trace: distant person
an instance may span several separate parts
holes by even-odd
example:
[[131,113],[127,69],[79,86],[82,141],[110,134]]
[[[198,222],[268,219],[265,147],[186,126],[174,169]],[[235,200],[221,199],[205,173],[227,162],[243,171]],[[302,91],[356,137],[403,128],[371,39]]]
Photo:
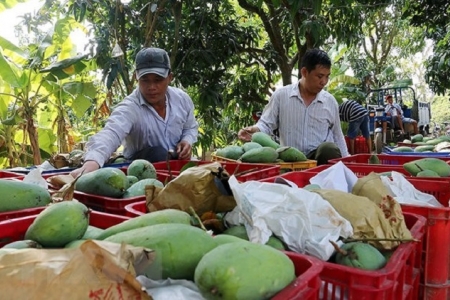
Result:
[[351,155],[355,155],[355,139],[360,132],[365,139],[368,148],[368,152],[371,153],[372,151],[372,142],[370,134],[369,121],[369,117],[367,109],[357,102],[353,100],[347,100],[339,105],[339,111],[340,119],[344,122],[348,122],[349,126],[348,125],[347,135],[349,139],[350,148],[349,151]]
[[348,150],[340,124],[338,104],[335,98],[329,93],[323,89],[329,81],[331,61],[326,52],[318,49],[310,49],[303,56],[300,67],[301,77],[298,82],[279,88],[273,93],[260,118],[255,125],[241,129],[238,134],[239,139],[243,141],[250,141],[252,133],[260,131],[270,135],[277,129],[281,146],[292,146],[305,153],[308,159],[317,160],[318,165],[325,164],[331,159],[348,156]]
[[109,160],[112,154],[123,142],[124,148],[123,155],[128,160],[145,159],[151,162],[165,161],[172,149],[174,158],[183,159],[190,159],[192,154],[192,145],[197,141],[198,131],[198,124],[194,116],[194,105],[189,95],[180,89],[169,86],[173,77],[171,70],[169,56],[165,50],[157,48],[144,48],[136,55],[136,75],[138,82],[138,87],[115,107],[108,119],[105,127],[99,132],[90,138],[86,145],[87,150],[85,154],[83,166],[71,172],[72,176],[76,177],[82,172],[87,173],[99,169]]
[[387,95],[385,99],[386,99],[387,105],[386,103],[385,109],[386,115],[391,117],[391,124],[392,128],[395,128],[396,123],[398,125],[400,129],[402,134],[405,134],[404,125],[404,124],[408,123],[412,125],[413,127],[414,134],[418,134],[419,132],[417,124],[417,121],[411,118],[405,118],[403,114],[403,110],[402,109],[398,103],[393,103],[393,99],[392,95]]

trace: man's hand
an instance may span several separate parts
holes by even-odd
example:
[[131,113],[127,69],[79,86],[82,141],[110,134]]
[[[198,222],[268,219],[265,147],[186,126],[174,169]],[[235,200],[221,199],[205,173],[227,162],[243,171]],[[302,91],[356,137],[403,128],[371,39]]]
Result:
[[72,171],[70,174],[72,177],[77,178],[81,173],[85,174],[96,170],[100,168],[99,164],[97,162],[93,161],[85,161],[82,167],[79,168]]
[[178,159],[185,160],[189,160],[191,159],[192,151],[192,146],[186,141],[182,140],[181,142],[177,144],[177,148],[176,150],[178,155]]
[[238,137],[241,141],[246,142],[250,142],[252,137],[252,134],[260,131],[258,127],[256,126],[250,126],[242,129],[238,131]]

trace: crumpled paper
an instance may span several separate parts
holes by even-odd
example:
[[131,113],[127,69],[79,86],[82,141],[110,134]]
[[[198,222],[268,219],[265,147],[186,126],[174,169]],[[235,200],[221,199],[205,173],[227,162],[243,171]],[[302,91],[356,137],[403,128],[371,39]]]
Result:
[[150,265],[154,258],[154,252],[143,248],[117,244],[108,242],[87,240],[77,249],[20,249],[0,255],[0,289],[2,293],[2,299],[13,299],[54,300],[67,299],[75,300],[96,299],[141,299],[146,300],[152,298],[142,290],[140,283],[136,280],[136,276]]
[[444,207],[434,196],[420,191],[415,188],[408,180],[404,178],[403,174],[393,171],[391,174],[392,180],[386,176],[380,176],[383,183],[391,192],[394,196],[395,200],[402,204],[411,204],[421,206],[440,207]]
[[329,189],[338,190],[351,193],[352,189],[358,179],[358,177],[343,163],[341,161],[320,172],[316,175],[310,179],[310,183],[319,185],[323,189]]
[[323,260],[328,260],[335,250],[329,241],[337,241],[341,236],[345,238],[352,236],[353,231],[350,223],[336,212],[334,208],[319,195],[300,188],[292,187],[282,184],[253,181],[248,181],[240,184],[235,177],[231,176],[229,180],[229,184],[237,203],[237,207],[240,217],[239,223],[245,225],[251,242],[265,244],[268,240],[272,233],[285,242],[291,250],[300,253],[305,253]]
[[[235,199],[230,195],[224,193],[224,185],[218,180],[216,175],[222,167],[219,162],[214,162],[209,164],[205,164],[189,168],[182,172],[162,189],[146,188],[146,199],[147,207],[149,212],[170,208],[190,212],[191,206],[198,215],[211,211],[218,213],[231,211],[236,205]],[[225,170],[222,174],[228,178],[228,175]]]

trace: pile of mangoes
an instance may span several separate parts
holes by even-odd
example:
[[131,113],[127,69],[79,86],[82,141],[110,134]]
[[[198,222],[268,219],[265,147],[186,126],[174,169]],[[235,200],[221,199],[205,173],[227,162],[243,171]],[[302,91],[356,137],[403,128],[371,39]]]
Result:
[[294,147],[285,146],[281,146],[271,138],[268,134],[261,132],[252,133],[252,138],[250,142],[246,142],[242,146],[238,145],[230,145],[217,150],[215,154],[220,157],[236,160],[248,163],[272,163],[295,162],[305,161],[308,159],[303,152]]
[[268,299],[283,289],[296,278],[294,263],[281,251],[266,245],[252,243],[244,239],[229,235],[228,239],[221,236],[213,237],[206,231],[191,225],[191,215],[180,210],[168,209],[152,212],[128,220],[106,229],[97,228],[89,225],[89,210],[85,205],[75,200],[53,203],[39,214],[26,232],[24,240],[11,243],[0,249],[0,253],[11,253],[14,249],[35,248],[77,248],[87,239],[100,240],[122,244],[122,243],[153,250],[156,258],[147,269],[142,271],[144,275],[153,280],[168,279],[182,279],[194,281],[205,298],[210,299],[222,298],[227,299]]

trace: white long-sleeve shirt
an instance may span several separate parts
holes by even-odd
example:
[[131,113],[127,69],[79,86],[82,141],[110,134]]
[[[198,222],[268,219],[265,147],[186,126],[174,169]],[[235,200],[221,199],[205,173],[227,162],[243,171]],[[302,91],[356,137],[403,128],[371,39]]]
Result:
[[340,150],[343,157],[348,156],[348,151],[340,123],[339,110],[337,101],[331,94],[323,90],[320,92],[308,107],[304,103],[298,87],[298,82],[278,89],[273,93],[268,103],[264,109],[261,118],[256,124],[261,131],[269,134],[278,129],[281,146],[290,146],[295,147],[306,154],[316,149],[322,142],[332,142],[336,144]]
[[176,146],[182,139],[188,142],[192,145],[197,141],[198,131],[198,124],[194,116],[194,105],[189,95],[180,89],[173,87],[168,87],[166,94],[166,114],[165,119],[158,115],[155,109],[146,102],[137,88],[121,102],[115,107],[104,128],[96,134],[90,138],[86,145],[87,149],[84,160],[95,160],[101,167],[108,160],[113,152],[123,143],[124,149],[123,154],[125,158],[131,159],[134,154],[147,147],[154,146],[160,146],[170,150],[176,150]]

